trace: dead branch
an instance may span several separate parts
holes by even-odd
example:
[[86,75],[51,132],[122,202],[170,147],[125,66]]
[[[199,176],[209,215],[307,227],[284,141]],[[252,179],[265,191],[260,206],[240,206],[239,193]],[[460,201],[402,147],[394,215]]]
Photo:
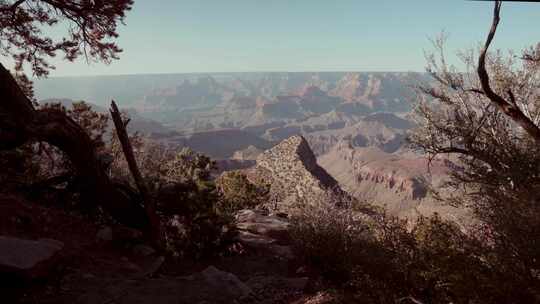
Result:
[[477,70],[481,85],[486,97],[494,104],[496,105],[498,109],[510,118],[520,126],[538,143],[540,143],[540,128],[528,117],[527,117],[515,103],[509,102],[491,89],[489,74],[486,69],[486,59],[488,50],[496,33],[500,20],[500,13],[502,2],[500,1],[496,1],[494,7],[493,19],[490,31],[488,35],[484,46],[481,51],[478,62],[478,66]]
[[160,221],[156,213],[155,203],[150,195],[146,184],[138,167],[130,140],[126,128],[128,121],[124,122],[122,119],[121,114],[115,102],[112,100],[110,111],[116,130],[120,142],[130,171],[134,179],[139,192],[143,199],[147,216],[150,221],[150,234],[151,240],[155,245],[159,246],[161,237]]

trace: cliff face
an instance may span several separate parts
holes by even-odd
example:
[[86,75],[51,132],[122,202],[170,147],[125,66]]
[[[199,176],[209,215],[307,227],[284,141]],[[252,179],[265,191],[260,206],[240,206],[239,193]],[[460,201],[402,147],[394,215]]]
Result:
[[283,141],[273,148],[262,153],[257,159],[257,165],[248,173],[248,177],[257,184],[265,184],[270,186],[270,194],[274,205],[272,209],[283,210],[289,209],[294,203],[301,202],[308,203],[327,193],[340,193],[341,191],[336,180],[317,164],[316,158],[306,140],[301,136],[296,135],[289,138]]
[[358,199],[368,201],[378,205],[386,206],[391,213],[403,215],[409,213],[420,206],[434,208],[433,200],[428,194],[428,188],[430,184],[437,185],[446,177],[447,165],[443,160],[433,160],[429,174],[427,160],[423,157],[415,155],[401,155],[386,153],[376,147],[360,148],[355,148],[346,142],[341,142],[328,153],[319,158],[319,162],[325,169],[337,179],[342,187]]
[[411,176],[405,172],[399,172],[403,170],[391,170],[387,172],[377,166],[372,167],[368,166],[364,166],[358,170],[356,178],[358,183],[372,183],[378,185],[380,185],[388,191],[403,196],[405,199],[418,200],[425,198],[427,194],[427,188],[422,177],[415,176]]

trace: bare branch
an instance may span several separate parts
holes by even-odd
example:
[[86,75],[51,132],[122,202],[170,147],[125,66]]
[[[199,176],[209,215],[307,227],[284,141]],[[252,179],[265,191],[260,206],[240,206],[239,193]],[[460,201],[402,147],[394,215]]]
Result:
[[477,70],[481,85],[486,97],[499,108],[498,109],[509,117],[526,131],[536,142],[540,143],[540,128],[529,119],[516,105],[509,102],[495,92],[491,89],[489,73],[487,72],[485,63],[488,50],[496,33],[500,20],[500,11],[502,3],[501,1],[496,1],[494,7],[493,19],[490,31],[487,38],[484,46],[481,51],[478,62],[478,66]]
[[148,190],[145,180],[144,180],[137,164],[133,150],[126,128],[127,123],[122,120],[121,114],[115,102],[112,100],[110,111],[122,149],[132,175],[139,191],[144,201],[146,212],[151,224],[151,240],[156,246],[160,247],[161,232],[159,219],[156,214],[155,202],[151,197]]

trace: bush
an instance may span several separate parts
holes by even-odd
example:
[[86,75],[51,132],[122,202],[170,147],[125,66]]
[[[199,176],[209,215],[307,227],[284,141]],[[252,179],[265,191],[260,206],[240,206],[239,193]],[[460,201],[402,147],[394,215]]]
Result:
[[324,276],[335,282],[342,283],[351,279],[352,271],[352,266],[360,257],[367,238],[371,237],[368,226],[361,220],[354,217],[354,213],[347,209],[339,208],[332,204],[318,203],[316,205],[303,208],[291,219],[292,224],[291,237],[295,242],[295,248],[298,254],[309,264],[316,267]]
[[486,254],[484,245],[480,240],[461,231],[454,223],[443,220],[436,214],[430,217],[420,217],[414,224],[380,212],[367,217],[347,207],[339,208],[333,203],[317,203],[315,207],[303,209],[292,221],[292,233],[296,252],[307,265],[319,271],[323,278],[347,291],[357,301],[364,303],[394,303],[407,299],[413,299],[422,303],[502,303],[533,303],[538,300],[531,289],[517,287],[501,279],[506,278],[485,258]]
[[[428,55],[428,71],[433,77],[433,81],[419,86],[419,101],[414,116],[417,128],[410,133],[409,140],[414,148],[432,158],[451,158],[454,163],[447,182],[441,189],[437,189],[437,197],[446,203],[470,210],[477,225],[468,233],[471,240],[476,235],[477,254],[485,266],[488,279],[484,283],[490,291],[485,297],[498,295],[498,302],[516,302],[523,303],[540,302],[539,292],[540,288],[540,182],[540,151],[539,140],[523,129],[515,118],[497,107],[484,91],[485,77],[474,73],[480,69],[474,50],[465,50],[459,55],[464,71],[449,64],[444,51],[445,37],[435,40],[435,53]],[[498,50],[485,54],[486,68],[489,73],[491,90],[512,104],[513,110],[521,114],[522,121],[529,121],[537,129],[540,101],[540,65],[514,55],[508,56]],[[527,51],[536,57],[538,48]]]
[[[234,231],[231,227],[232,217],[221,208],[221,199],[214,183],[209,176],[215,164],[210,158],[185,148],[179,149],[155,143],[137,133],[132,133],[130,138],[138,165],[153,197],[157,203],[157,212],[163,224],[166,244],[171,255],[200,257],[219,252],[231,237]],[[77,174],[64,154],[54,147],[47,144],[38,143],[31,145],[26,145],[16,150],[0,153],[0,164],[5,164],[4,171],[0,173],[0,182],[14,184],[20,188],[33,190],[24,193],[33,193],[42,200],[58,203],[85,213],[97,221],[112,221],[92,204],[82,204],[78,190]],[[94,111],[87,103],[80,102],[67,109],[57,103],[41,105],[42,110],[53,109],[63,111],[87,132],[103,160],[103,165],[107,167],[109,176],[121,187],[136,198],[135,185],[118,139],[114,130],[110,133],[108,116]]]
[[246,175],[238,171],[224,172],[217,180],[216,185],[221,196],[220,209],[229,213],[233,213],[238,210],[245,209],[254,208],[263,203],[267,202],[269,199],[269,191],[268,187],[261,187],[254,184],[249,181]]
[[[145,141],[140,141],[137,157],[143,175],[150,186],[152,194],[157,202],[157,210],[163,223],[166,249],[172,256],[183,257],[202,258],[222,253],[230,243],[235,233],[232,214],[227,210],[223,208],[223,201],[211,176],[211,171],[214,167],[214,162],[206,156],[185,148],[179,150]],[[130,174],[124,162],[117,162],[115,166],[117,171],[126,172],[116,175]]]

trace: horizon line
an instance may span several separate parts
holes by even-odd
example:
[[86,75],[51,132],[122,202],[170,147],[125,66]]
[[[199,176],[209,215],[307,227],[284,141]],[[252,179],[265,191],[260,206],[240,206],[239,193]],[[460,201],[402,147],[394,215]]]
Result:
[[87,78],[110,77],[141,76],[155,76],[178,75],[204,75],[233,74],[269,74],[276,73],[274,74],[283,73],[293,74],[310,73],[426,73],[426,71],[400,70],[329,70],[319,71],[315,70],[311,71],[287,71],[284,70],[280,71],[246,71],[224,72],[167,72],[145,73],[136,73],[114,74],[104,74],[82,75],[68,75],[44,77],[40,78],[32,77],[32,81],[41,81],[50,79],[67,78]]

